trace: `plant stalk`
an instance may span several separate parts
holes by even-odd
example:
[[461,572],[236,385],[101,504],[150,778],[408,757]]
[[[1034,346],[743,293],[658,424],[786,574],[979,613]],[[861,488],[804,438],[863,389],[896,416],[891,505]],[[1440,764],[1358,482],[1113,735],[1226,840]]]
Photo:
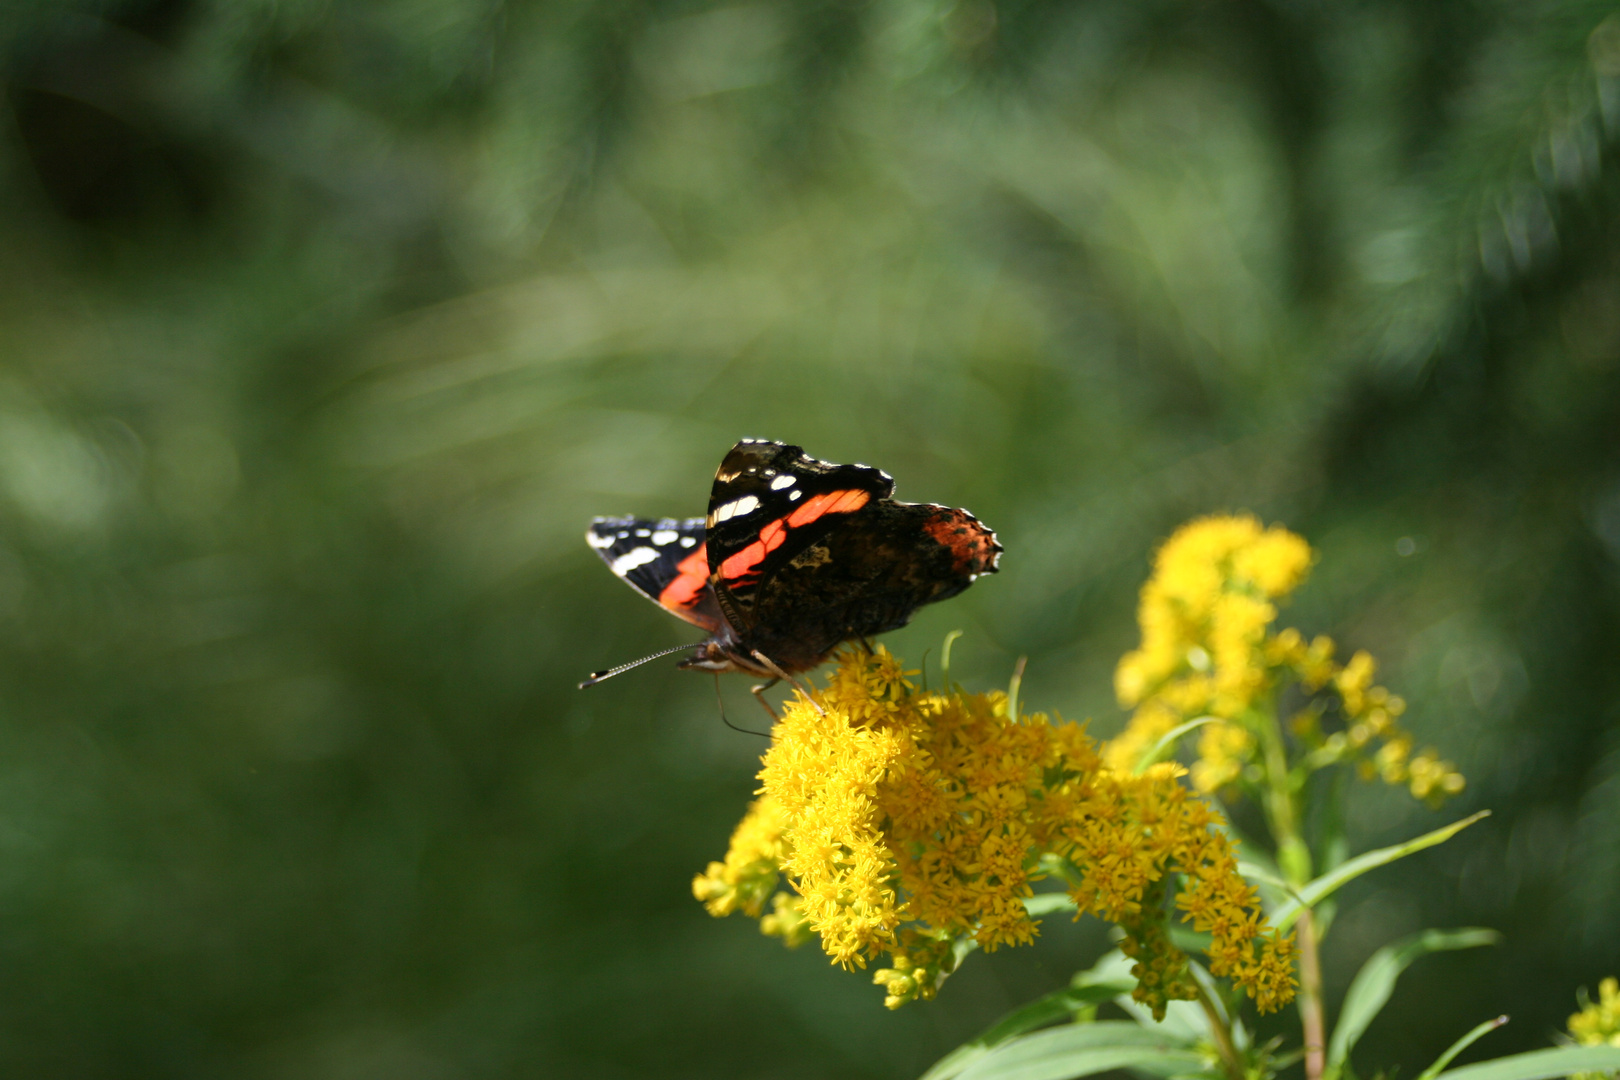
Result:
[[1238,1053],[1227,1024],[1203,985],[1199,982],[1197,990],[1197,1000],[1205,1013],[1220,1057],[1229,1080],[1245,1080],[1246,1072],[1241,1058]]
[[[1267,781],[1266,816],[1277,846],[1278,862],[1286,880],[1297,890],[1307,884],[1311,875],[1309,849],[1299,831],[1299,810],[1288,765],[1286,749],[1276,709],[1273,702],[1266,707],[1259,727],[1264,748]],[[1321,1080],[1325,1069],[1325,1023],[1322,996],[1319,944],[1312,913],[1307,907],[1296,923],[1300,983],[1297,996],[1304,1046],[1304,1067],[1306,1080]]]
[[1320,1080],[1325,1070],[1325,1022],[1322,1000],[1319,950],[1312,912],[1307,908],[1296,923],[1300,974],[1299,1009],[1303,1031],[1305,1055],[1304,1064],[1307,1080]]

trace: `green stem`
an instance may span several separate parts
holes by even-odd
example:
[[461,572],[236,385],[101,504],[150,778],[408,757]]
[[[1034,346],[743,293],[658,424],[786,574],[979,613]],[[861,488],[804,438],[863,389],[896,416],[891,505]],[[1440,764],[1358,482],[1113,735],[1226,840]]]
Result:
[[1216,1046],[1229,1080],[1245,1080],[1245,1069],[1226,1022],[1205,988],[1200,982],[1197,989],[1197,999],[1206,1015]]
[[[1268,822],[1277,846],[1278,864],[1284,876],[1296,890],[1308,883],[1311,876],[1311,856],[1299,829],[1299,808],[1288,764],[1285,744],[1274,704],[1270,702],[1261,714],[1260,733],[1264,751],[1267,791],[1265,803]],[[1325,1022],[1322,999],[1319,941],[1310,910],[1305,909],[1296,923],[1300,982],[1297,1000],[1304,1043],[1306,1080],[1321,1080],[1325,1067]]]

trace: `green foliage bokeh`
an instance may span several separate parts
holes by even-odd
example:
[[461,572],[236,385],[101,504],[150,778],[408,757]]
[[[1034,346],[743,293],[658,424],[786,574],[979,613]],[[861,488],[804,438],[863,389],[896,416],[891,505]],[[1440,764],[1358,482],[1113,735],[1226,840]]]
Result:
[[[1620,13],[1592,0],[1102,0],[500,3],[495,0],[36,0],[0,7],[0,1072],[69,1077],[904,1077],[1096,954],[1097,928],[1048,920],[1044,941],[965,970],[934,1003],[887,1014],[868,982],[703,914],[688,888],[743,811],[762,744],[721,726],[710,685],[663,662],[583,694],[580,676],[695,635],[615,582],[580,539],[593,514],[699,514],[718,458],[740,436],[774,437],[889,470],[903,498],[967,506],[1001,534],[1004,570],[889,640],[913,664],[958,626],[957,677],[987,687],[1029,656],[1024,701],[1118,730],[1111,680],[1154,543],[1193,514],[1245,508],[1306,535],[1323,558],[1288,621],[1379,655],[1418,736],[1457,762],[1490,821],[1346,894],[1327,959],[1330,1005],[1366,954],[1422,926],[1491,925],[1505,943],[1415,967],[1357,1052],[1372,1066],[1428,1060],[1481,1015],[1513,1014],[1490,1054],[1539,1046],[1573,1008],[1574,995],[1620,962],[1620,168]],[[1440,824],[1400,795],[1363,790],[1351,804],[1356,848]],[[731,715],[760,720],[738,679],[725,684]]]

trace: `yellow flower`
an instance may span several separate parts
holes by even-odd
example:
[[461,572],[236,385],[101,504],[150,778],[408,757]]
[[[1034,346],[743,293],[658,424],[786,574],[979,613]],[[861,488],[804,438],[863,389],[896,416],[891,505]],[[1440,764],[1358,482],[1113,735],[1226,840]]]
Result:
[[1236,724],[1216,723],[1201,729],[1198,747],[1198,758],[1191,770],[1194,786],[1200,791],[1213,792],[1229,786],[1239,778],[1245,763],[1251,759],[1255,750],[1255,737],[1246,729]]
[[849,650],[832,676],[820,706],[797,696],[786,706],[760,773],[764,798],[779,808],[784,820],[785,851],[779,865],[799,894],[798,909],[833,960],[847,967],[862,966],[889,944],[900,919],[894,884],[896,864],[882,831],[883,813],[877,802],[877,786],[910,745],[903,728],[875,722],[889,717],[909,684],[890,675],[892,669],[863,650]]
[[773,911],[760,919],[761,933],[782,938],[785,945],[790,948],[797,948],[810,938],[811,930],[796,897],[784,892],[778,892],[773,897]]
[[1366,693],[1376,672],[1376,662],[1366,651],[1358,651],[1352,658],[1333,678],[1334,685],[1343,700],[1346,712],[1351,715],[1360,715],[1364,710]]
[[1396,724],[1405,702],[1373,682],[1377,663],[1364,651],[1342,666],[1334,663],[1334,642],[1320,635],[1308,644],[1297,629],[1273,629],[1278,604],[1303,582],[1315,557],[1303,539],[1279,526],[1265,527],[1251,515],[1201,518],[1182,527],[1159,549],[1139,607],[1142,646],[1121,659],[1114,682],[1120,702],[1135,711],[1124,732],[1105,747],[1104,757],[1115,770],[1131,770],[1162,737],[1189,719],[1209,718],[1200,734],[1192,781],[1197,790],[1211,793],[1239,785],[1260,764],[1259,734],[1280,688],[1292,681],[1313,696],[1328,690],[1337,700],[1344,731],[1325,732],[1321,723],[1331,702],[1318,697],[1291,727],[1311,770],[1342,763],[1356,767],[1360,774],[1407,786],[1414,796],[1435,805],[1464,789],[1463,776],[1430,749],[1412,758],[1412,739]]
[[786,820],[779,803],[767,798],[753,802],[734,832],[724,862],[711,862],[705,872],[694,879],[693,892],[712,915],[722,916],[738,910],[757,918],[765,899],[776,886],[785,849],[782,838]]
[[[1266,528],[1252,515],[1202,518],[1180,528],[1157,552],[1152,576],[1142,590],[1139,611],[1142,645],[1122,659],[1116,671],[1116,692],[1122,704],[1137,709],[1128,728],[1106,751],[1109,763],[1120,770],[1133,768],[1141,755],[1178,724],[1203,714],[1219,720],[1204,737],[1210,749],[1236,750],[1243,736],[1218,730],[1238,724],[1257,697],[1270,688],[1273,664],[1267,662],[1269,626],[1278,613],[1273,601],[1287,596],[1304,578],[1314,556],[1302,538],[1278,526]],[[1229,756],[1212,760],[1194,776],[1200,790],[1213,791],[1237,778],[1242,762]]]
[[[1584,1046],[1606,1045],[1620,1047],[1620,982],[1611,977],[1603,979],[1599,987],[1599,1001],[1593,1002],[1585,999],[1584,990],[1581,995],[1583,1008],[1568,1019],[1568,1030],[1577,1043]],[[1610,1073],[1576,1073],[1571,1080],[1601,1080],[1616,1074]]]
[[1613,977],[1603,979],[1599,986],[1599,1000],[1595,1002],[1585,1002],[1582,1010],[1569,1018],[1568,1027],[1570,1033],[1580,1045],[1605,1045],[1620,1046],[1620,983]]
[[892,951],[892,968],[875,971],[873,983],[885,987],[885,1007],[895,1009],[913,1000],[931,1000],[946,976],[950,973],[954,955],[949,937],[941,935],[930,936],[909,929],[902,932],[900,941]]
[[1125,947],[1136,962],[1137,997],[1162,1017],[1167,1001],[1195,995],[1185,956],[1168,939],[1169,895],[1178,874],[1190,882],[1176,902],[1187,919],[1216,938],[1211,962],[1270,1010],[1291,997],[1286,947],[1262,937],[1257,894],[1242,881],[1214,808],[1181,785],[1182,768],[1163,763],[1139,775],[1109,770],[1084,729],[1037,714],[1011,717],[1006,694],[917,693],[899,663],[881,648],[843,650],[815,704],[798,695],[787,703],[760,771],[761,795],[738,828],[725,863],[713,863],[694,888],[715,915],[739,909],[756,916],[780,869],[798,897],[776,896],[776,912],[762,919],[762,930],[784,936],[816,934],[832,961],[853,968],[887,954],[891,963],[874,973],[890,1007],[933,996],[953,965],[957,941],[988,949],[1032,942],[1038,928],[1024,904],[1034,881],[1053,871],[1063,877],[1079,911],[1115,921],[1126,931]]

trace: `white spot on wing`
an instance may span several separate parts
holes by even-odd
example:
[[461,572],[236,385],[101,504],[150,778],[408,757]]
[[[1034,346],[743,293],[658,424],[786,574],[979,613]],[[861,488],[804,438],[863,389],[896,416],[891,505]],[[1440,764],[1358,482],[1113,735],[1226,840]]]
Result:
[[611,570],[616,574],[621,576],[638,567],[658,559],[658,553],[655,549],[648,547],[638,547],[619,557],[610,564]]
[[588,543],[592,548],[599,549],[604,549],[613,546],[615,539],[612,535],[601,534],[592,530],[585,535]]
[[790,501],[796,501],[802,497],[802,492],[796,490],[789,493],[788,497]]
[[673,530],[659,530],[652,533],[651,538],[652,543],[659,546],[664,546],[669,544],[675,542],[679,535],[679,533]]
[[759,501],[754,495],[746,495],[741,498],[717,508],[712,516],[713,523],[717,523],[729,520],[734,517],[741,517],[751,512],[759,506]]
[[695,546],[696,542],[694,538],[690,536],[682,536],[680,539],[680,545],[685,548],[690,548]]
[[776,477],[769,486],[773,490],[781,490],[794,485],[796,481],[793,476],[784,474]]
[[637,537],[647,538],[650,534],[650,530],[643,528],[634,530]]

